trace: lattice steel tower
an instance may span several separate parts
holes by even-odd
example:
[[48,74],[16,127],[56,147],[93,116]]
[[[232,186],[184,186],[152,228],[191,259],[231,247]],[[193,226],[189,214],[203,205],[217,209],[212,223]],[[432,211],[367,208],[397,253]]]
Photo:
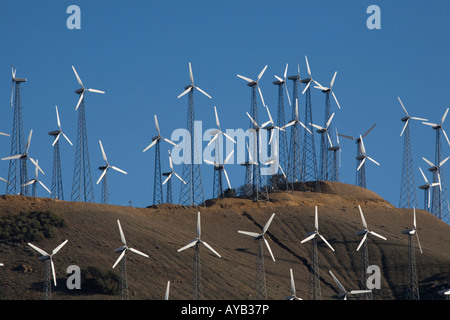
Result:
[[422,250],[417,232],[416,223],[416,213],[414,207],[414,220],[412,229],[402,230],[402,234],[408,234],[408,259],[409,279],[409,283],[407,295],[407,300],[420,300],[420,296],[417,275],[416,265],[415,250],[413,242],[414,235],[416,235],[417,240],[421,254]]
[[404,133],[403,157],[402,170],[400,193],[399,208],[413,208],[417,207],[417,199],[414,175],[413,163],[411,150],[410,137],[410,128],[409,124],[411,119],[417,120],[428,121],[425,119],[414,117],[410,117],[399,96],[398,99],[406,115],[401,120],[404,124],[402,131],[400,135],[401,137]]
[[75,109],[78,113],[77,139],[76,144],[76,148],[74,170],[72,186],[71,201],[75,201],[94,202],[94,195],[90,167],[86,121],[84,96],[86,92],[105,93],[105,92],[98,90],[85,88],[73,65],[72,68],[81,88],[76,90],[75,93],[79,95],[78,103]]
[[[295,123],[291,128],[290,137],[290,142],[288,158],[287,176],[290,183],[300,182],[302,177],[301,174],[302,165],[301,156],[301,149],[302,131],[299,123]],[[288,77],[289,80],[292,80],[293,84],[293,100],[296,104],[292,106],[292,121],[296,119],[300,122],[298,109],[299,103],[298,86],[301,80],[299,66],[297,75]]]
[[[11,102],[11,106],[14,106],[14,113],[12,130],[11,141],[11,148],[10,155],[12,156],[24,153],[24,136],[22,114],[21,91],[21,84],[28,80],[24,78],[16,78],[16,69],[12,69],[12,81]],[[23,187],[22,185],[26,183],[28,179],[26,160],[18,159],[12,159],[9,164],[8,181],[6,188],[6,194],[17,194],[28,195],[28,186]]]
[[191,64],[189,61],[190,80],[191,84],[185,87],[185,91],[178,96],[178,98],[188,93],[187,127],[188,133],[185,140],[186,141],[184,151],[184,159],[182,177],[186,184],[181,184],[180,197],[180,203],[183,205],[199,205],[204,203],[204,195],[202,183],[200,166],[201,160],[199,157],[194,126],[195,124],[195,119],[194,100],[193,96],[195,89],[196,89],[211,99],[211,96],[198,87],[194,86],[194,81]]
[[[302,154],[302,176],[301,181],[305,182],[310,181],[318,181],[318,172],[316,154],[314,136],[313,134],[308,134],[308,132],[304,132],[303,137],[304,138]],[[306,90],[305,105],[305,125],[312,133],[314,129],[312,125],[313,122],[311,102],[311,88],[309,85]],[[313,80],[310,78],[302,80],[302,83],[311,84],[309,83]]]
[[[440,219],[447,223],[450,223],[450,211],[447,190],[443,165],[448,159],[442,160],[442,154],[441,131],[443,132],[449,145],[450,145],[450,142],[447,138],[447,136],[442,126],[449,110],[448,108],[441,120],[441,124],[428,123],[424,122],[424,124],[430,125],[434,129],[436,134],[435,145],[435,164],[428,170],[433,172],[433,183],[440,183],[440,188],[432,188],[432,194],[431,213]],[[431,163],[428,164],[432,165]]]
[[[260,154],[261,152],[260,147],[261,143],[260,138],[260,129],[258,117],[257,102],[257,89],[264,107],[265,105],[261,90],[259,87],[259,81],[267,68],[267,64],[259,74],[256,81],[240,75],[236,75],[246,81],[248,86],[251,88],[251,100],[250,113],[246,113],[250,118],[249,128],[250,133],[253,137],[253,139],[249,136],[251,151],[249,147],[249,153],[246,157],[246,163],[250,166],[252,182],[251,194],[246,194],[246,196],[251,198],[255,201],[267,200],[268,198],[267,188],[263,188],[263,184],[261,175]],[[253,161],[249,161],[250,153],[252,154]],[[246,183],[249,182],[246,175]]]

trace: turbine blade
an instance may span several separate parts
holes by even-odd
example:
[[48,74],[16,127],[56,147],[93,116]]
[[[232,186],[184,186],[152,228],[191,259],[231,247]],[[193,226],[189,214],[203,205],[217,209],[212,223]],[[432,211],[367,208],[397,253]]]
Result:
[[26,153],[28,152],[31,142],[31,140],[33,131],[31,128],[30,133],[26,144],[26,148],[25,146]]
[[200,242],[202,243],[211,251],[220,258],[221,258],[221,255],[208,244],[206,242],[202,241]]
[[167,177],[162,184],[163,185],[165,185],[170,178],[171,178],[172,174],[172,171]]
[[189,62],[189,70],[190,80],[191,84],[194,84],[194,81],[192,69],[191,62]]
[[406,115],[409,117],[409,115],[400,98],[399,96],[398,99]]
[[166,291],[165,293],[164,300],[169,300],[170,285],[170,281],[168,281],[167,284]]
[[406,119],[405,125],[404,125],[402,130],[400,136],[402,136],[405,130],[409,123],[409,118],[407,121]]
[[171,144],[176,147],[181,148],[179,146],[170,140],[166,138],[162,137],[163,140],[168,143]]
[[223,135],[231,141],[235,143],[237,142],[227,134],[224,132],[222,132]]
[[450,147],[450,141],[444,129],[442,127],[442,132],[443,132],[446,139]]
[[179,249],[178,248],[178,252],[180,252],[196,245],[198,241],[198,239],[195,239],[190,242],[190,243],[183,247]]
[[160,135],[160,130],[157,118],[157,116],[155,113],[154,118],[155,125],[158,135],[159,137]]
[[173,173],[179,180],[185,184],[187,183],[176,173],[174,171]]
[[112,169],[122,173],[125,174],[126,174],[128,173],[123,170],[115,166],[111,166]]
[[52,274],[55,287],[56,285],[57,287],[56,276],[55,269],[53,259],[52,261],[52,257],[50,257],[50,261]]
[[291,100],[290,97],[286,83],[284,83],[284,87],[285,87],[286,94],[288,98],[289,105],[292,106]]
[[330,83],[330,90],[333,86],[335,81],[335,79],[337,75],[337,70],[334,74],[334,75]]
[[201,232],[201,226],[200,211],[198,211],[197,224],[197,236],[200,240]]
[[301,243],[304,243],[314,238],[317,234],[318,233],[313,232],[315,233],[313,233],[309,236],[302,240]]
[[146,151],[154,145],[156,144],[159,139],[155,139],[152,143],[147,146],[143,151],[144,153]]
[[108,163],[107,157],[104,150],[103,146],[101,142],[101,140],[99,140],[99,142],[101,149],[102,155],[105,162]]
[[79,84],[80,86],[84,88],[83,84],[74,66],[72,66],[72,68]]
[[367,156],[367,160],[368,159],[379,166],[380,166],[380,164],[372,158]]
[[310,86],[311,82],[310,80],[302,92],[303,95],[308,89]]
[[358,205],[358,206],[360,213],[360,214],[364,228],[367,229],[367,225],[362,209],[360,205]]
[[260,97],[261,97],[261,100],[263,104],[264,107],[265,105],[265,104],[261,89],[260,89],[259,85],[257,85]]
[[36,246],[31,243],[29,243],[27,244],[43,256],[49,256],[49,254],[45,251]]
[[356,251],[359,251],[360,247],[362,246],[365,241],[367,237],[367,232],[366,232],[363,237],[359,245],[360,246],[358,246]]
[[357,169],[358,172],[363,165],[364,165],[366,158],[364,157],[361,162]]
[[52,255],[54,255],[69,241],[67,240],[64,241],[52,251]]
[[346,292],[346,291],[344,287],[332,272],[329,269],[329,272],[331,275],[333,279],[338,286],[340,288],[341,292]]
[[60,121],[59,114],[57,106],[55,106],[57,118],[57,123],[59,128],[61,129],[61,125]]
[[263,234],[265,234],[271,223],[275,215],[275,213],[273,213],[265,225],[263,229]]
[[63,136],[70,144],[71,145],[73,146],[72,142],[71,142],[67,136],[62,132],[61,133]]
[[373,231],[369,231],[369,233],[375,236],[384,240],[387,240],[387,238]]
[[307,68],[308,73],[311,77],[311,72],[309,64],[307,57],[306,55],[305,57]]
[[429,184],[429,183],[421,168],[419,166],[419,169],[423,177],[425,182],[428,184]]
[[290,270],[291,287],[291,291],[293,295],[294,297],[296,292],[295,285],[293,274],[292,267]]
[[368,131],[365,132],[367,133],[363,133],[365,134],[361,136],[363,137],[366,137],[372,130],[376,125],[375,123]]
[[257,78],[257,82],[259,82],[259,81],[263,75],[266,70],[268,66],[266,65],[259,74]]
[[429,167],[435,167],[435,165],[430,161],[423,157],[421,158],[431,166]]
[[37,180],[41,186],[45,188],[50,194],[51,192],[41,181]]
[[192,90],[192,87],[190,87],[187,89],[178,96],[177,98],[179,98],[183,96]]
[[76,106],[75,111],[77,111],[81,103],[81,102],[84,98],[84,90],[80,95],[78,102]]
[[238,233],[250,236],[256,238],[260,236],[261,234],[253,232],[243,231],[238,231]]
[[198,87],[194,87],[206,96],[211,99],[213,98],[207,93],[200,88]]
[[324,237],[320,234],[319,235],[320,237],[332,251],[335,252],[335,250]]
[[113,268],[115,268],[117,264],[121,261],[125,254],[126,250],[127,249],[123,250],[121,254],[120,254],[118,258],[112,267]]
[[61,134],[61,132],[59,133],[58,134],[54,140],[54,142],[52,144],[53,147],[59,139]]
[[228,163],[229,159],[230,159],[234,152],[234,150],[232,150],[226,158],[224,162],[224,165]]
[[441,120],[441,124],[440,122],[441,126],[445,120],[446,117],[449,110],[449,108],[447,108]]
[[255,82],[255,81],[249,78],[242,76],[238,74],[237,75],[238,77],[250,83],[251,82]]
[[92,92],[94,93],[98,93],[105,94],[105,92],[100,90],[89,88],[90,89],[86,89],[86,91]]
[[124,246],[125,245],[126,247],[126,241],[121,225],[119,220],[117,220],[118,225],[120,234],[121,240]]
[[225,169],[223,169],[223,171],[225,175],[229,188],[230,190],[231,188],[231,186],[228,175]]
[[416,231],[416,236],[418,243],[421,254],[423,254],[422,248],[420,242],[419,237],[417,232]]
[[97,182],[95,183],[98,184],[99,184],[100,180],[101,181],[105,175],[107,171],[107,169],[105,168],[99,178]]
[[135,253],[145,257],[148,258],[150,257],[146,254],[138,250],[133,248],[129,248],[129,250]]
[[275,259],[271,249],[268,242],[264,237],[263,239],[271,256],[273,261],[275,262]]

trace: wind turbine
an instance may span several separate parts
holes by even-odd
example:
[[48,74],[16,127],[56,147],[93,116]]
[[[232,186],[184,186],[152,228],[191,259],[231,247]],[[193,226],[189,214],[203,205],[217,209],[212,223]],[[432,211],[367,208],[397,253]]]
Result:
[[302,244],[312,239],[311,254],[312,266],[311,270],[310,287],[310,294],[313,300],[321,300],[321,293],[319,273],[318,259],[317,248],[317,236],[319,236],[332,251],[335,252],[335,250],[323,236],[319,232],[318,212],[318,208],[319,207],[315,206],[315,222],[314,224],[315,230],[311,232],[307,233],[306,237],[301,242]]
[[347,291],[344,287],[332,272],[329,269],[329,272],[331,275],[333,279],[341,291],[338,296],[339,298],[343,297],[343,300],[347,300],[347,298],[349,294],[354,295],[367,293],[371,293],[371,290],[353,290]]
[[287,76],[288,64],[286,64],[285,71],[282,79],[281,77],[280,77],[276,75],[273,76],[279,81],[279,84],[285,87],[286,94],[288,98],[289,102],[289,105],[292,105],[291,102],[289,94],[287,87],[286,80],[287,80]]
[[308,131],[312,136],[313,133],[299,120],[298,111],[298,99],[296,100],[295,113],[295,118],[283,127],[283,129],[284,129],[290,126],[297,124],[299,124],[304,127],[304,129]]
[[74,66],[72,66],[72,68],[79,84],[81,87],[82,88],[77,91],[79,91],[80,97],[76,106],[75,111],[77,111],[84,97],[84,95],[86,91],[90,92],[97,93],[105,94],[105,92],[100,90],[88,88],[85,88]]
[[53,260],[53,256],[69,241],[67,239],[63,242],[54,249],[53,249],[51,254],[48,253],[40,248],[30,243],[27,244],[36,251],[42,255],[39,258],[40,261],[45,261],[46,265],[44,272],[44,283],[43,281],[44,288],[45,300],[52,300],[51,293],[51,280],[53,275],[53,281],[55,286],[57,286],[55,269]]
[[441,161],[436,165],[427,159],[423,157],[422,158],[431,168],[427,169],[433,173],[433,184],[437,183],[439,186],[439,191],[433,189],[432,205],[431,212],[432,213],[439,218],[442,219],[442,204],[443,206],[442,197],[442,185],[443,185],[442,181],[441,170],[443,165],[447,162],[450,156],[445,159]]
[[185,184],[187,183],[178,175],[178,174],[174,172],[172,160],[170,150],[168,150],[169,156],[169,163],[171,170],[170,172],[166,172],[162,174],[167,177],[162,184],[163,185],[167,183],[167,198],[166,202],[168,203],[172,203],[172,186],[171,181],[172,175],[175,175],[179,180]]
[[292,268],[290,270],[291,288],[291,292],[293,293],[284,300],[304,300],[300,298],[298,296],[297,298],[295,284],[293,274]]
[[102,203],[104,204],[108,204],[109,202],[108,190],[107,179],[107,172],[109,168],[110,168],[121,173],[126,174],[128,173],[119,168],[115,166],[109,164],[107,157],[100,139],[99,142],[103,158],[106,164],[102,166],[98,167],[102,172],[96,184],[98,184],[103,178],[102,187]]
[[330,83],[330,87],[324,87],[320,85],[314,86],[314,88],[322,90],[325,93],[330,93],[330,91],[339,109],[341,109],[340,105],[337,99],[335,94],[332,90],[332,88],[334,84],[337,73],[337,71],[336,71]]
[[261,90],[259,86],[259,82],[261,78],[266,70],[268,66],[266,65],[259,74],[256,81],[250,78],[237,74],[238,77],[246,81],[248,86],[252,87],[256,86],[259,92],[260,97],[263,104],[265,107],[265,104],[263,96]]
[[360,168],[361,170],[356,169],[356,185],[360,186],[361,187],[366,188],[365,166],[365,165],[360,166],[361,162],[365,158],[362,154],[361,141],[363,140],[360,138],[365,138],[372,130],[376,125],[375,123],[373,126],[362,135],[356,138],[354,137],[342,134],[338,134],[338,136],[355,141],[357,145],[357,154],[356,158],[357,162],[357,168]]
[[[361,286],[362,288],[366,287],[366,274],[369,263],[367,240],[368,235],[370,234],[384,240],[388,240],[385,237],[373,231],[369,230],[362,210],[360,205],[358,205],[359,210],[364,229],[356,232],[357,235],[364,235],[356,250],[358,252],[362,246],[361,256],[362,254],[361,277]],[[367,299],[372,299],[372,294],[370,293],[364,297]]]
[[154,183],[153,204],[161,204],[163,201],[163,195],[161,177],[161,171],[160,148],[160,144],[162,140],[170,144],[179,147],[175,143],[168,139],[161,136],[160,128],[156,114],[154,116],[155,127],[157,131],[157,136],[153,137],[151,143],[142,151],[145,152],[149,149],[155,146],[155,164]]
[[213,135],[213,137],[208,144],[208,146],[215,140],[217,139],[220,134],[221,134],[234,143],[236,143],[236,141],[227,134],[221,130],[219,119],[216,106],[214,106],[215,116],[215,117],[217,128],[211,132],[211,135]]
[[334,112],[329,118],[326,123],[324,127],[311,123],[309,124],[317,129],[317,131],[321,136],[321,161],[320,174],[321,180],[326,181],[330,180],[331,174],[331,162],[329,166],[329,152],[328,154],[329,148],[327,145],[327,140],[331,148],[333,146],[329,132],[329,128],[335,114]]
[[314,82],[317,86],[322,87],[317,81],[312,78],[311,70],[309,64],[307,57],[306,55],[305,58],[307,67],[308,75],[309,73],[309,78],[307,80],[307,84],[302,93],[303,94],[310,88],[311,82]]
[[368,155],[367,157],[366,151],[363,140],[361,134],[360,137],[361,145],[360,143],[361,151],[361,155],[359,160],[361,161],[357,169],[358,172],[360,169],[364,164],[366,160],[367,159],[371,161],[379,166],[381,165],[376,161],[370,157]]
[[418,300],[420,299],[416,268],[416,262],[413,243],[413,236],[416,235],[418,245],[421,253],[423,253],[418,234],[417,230],[416,219],[416,211],[414,207],[413,226],[413,228],[404,230],[402,230],[402,234],[408,234],[408,255],[409,265],[410,281],[408,293],[410,300]]
[[[440,188],[439,192],[433,191],[433,203],[431,213],[438,217],[440,219],[448,223],[450,218],[450,211],[449,204],[447,196],[447,187],[445,181],[445,176],[443,170],[439,166],[438,170],[440,181]],[[450,141],[444,129],[443,130],[443,125],[449,110],[449,108],[447,108],[439,124],[426,122],[421,122],[424,124],[432,127],[436,134],[435,137],[435,163],[439,164],[442,160],[442,146],[440,133],[443,133],[450,147]],[[429,170],[432,171],[431,167]]]
[[61,123],[57,106],[55,106],[58,129],[47,133],[55,138],[54,139],[52,144],[53,148],[53,166],[52,183],[51,188],[53,192],[52,193],[51,197],[57,199],[64,200],[63,189],[62,176],[60,154],[60,149],[59,144],[61,135],[68,141],[71,146],[73,145],[69,138],[63,132],[61,127]]
[[200,212],[198,212],[197,221],[197,237],[191,241],[186,245],[179,249],[178,248],[178,253],[189,248],[194,247],[195,252],[194,255],[194,276],[193,281],[194,289],[193,287],[194,298],[197,300],[201,299],[202,293],[201,277],[200,254],[200,244],[202,244],[220,258],[222,256],[208,244],[204,241],[200,239],[201,235],[201,229]]
[[72,201],[77,201],[94,202],[94,195],[91,174],[88,147],[88,142],[86,120],[84,96],[86,92],[99,93],[104,94],[106,92],[95,89],[85,88],[74,66],[71,67],[81,88],[78,89],[74,92],[79,95],[79,98],[75,110],[76,112],[78,109],[78,118],[77,135],[75,159],[71,198]]
[[405,115],[401,120],[404,124],[400,136],[404,135],[403,136],[403,154],[402,171],[400,191],[400,195],[399,208],[411,208],[417,206],[416,192],[415,185],[414,173],[410,139],[410,129],[409,123],[411,119],[414,120],[429,121],[426,119],[415,117],[411,117],[409,114],[399,96],[398,100],[405,114]]
[[[32,197],[36,197],[36,188],[38,182],[45,190],[47,190],[51,195],[51,192],[38,178],[39,169],[36,165],[35,170],[35,178],[28,181],[24,186],[33,185],[32,190]],[[36,159],[36,164],[38,164],[38,159]]]
[[440,184],[439,182],[431,183],[431,185],[420,167],[419,168],[419,169],[421,173],[426,184],[421,186],[419,186],[419,188],[424,190],[424,209],[426,210],[430,208],[431,188],[432,187],[439,186]]
[[119,247],[120,248],[115,249],[115,252],[120,254],[118,258],[112,267],[115,268],[118,263],[121,262],[121,269],[120,290],[120,298],[123,300],[128,300],[128,287],[126,267],[126,253],[128,250],[132,252],[147,258],[150,256],[138,250],[128,246],[119,220],[117,220],[118,225],[121,239],[123,246]]
[[30,132],[26,145],[24,153],[11,156],[0,159],[3,160],[7,160],[20,159],[21,161],[21,192],[20,194],[27,196],[28,194],[28,186],[25,185],[28,181],[27,165],[27,161],[25,160],[29,159],[38,169],[43,174],[45,174],[33,158],[30,157],[28,153],[30,147],[33,130],[31,128]]
[[[190,80],[191,84],[185,87],[185,91],[178,96],[179,98],[188,93],[187,127],[189,135],[187,136],[185,144],[186,146],[186,154],[183,169],[182,176],[186,183],[181,185],[180,196],[180,203],[183,205],[198,205],[204,202],[204,196],[201,178],[201,174],[199,160],[199,156],[196,144],[194,125],[195,123],[194,97],[193,96],[195,89],[196,89],[209,98],[212,99],[210,95],[198,87],[194,85],[194,80],[191,63],[189,63]],[[189,155],[190,159],[186,159]]]
[[257,269],[256,292],[256,299],[263,300],[267,298],[264,261],[263,251],[264,243],[266,245],[272,259],[275,263],[275,259],[271,249],[265,235],[275,215],[274,212],[266,223],[261,233],[250,232],[246,231],[238,231],[238,233],[250,236],[258,243],[258,254]]
[[235,150],[232,150],[228,155],[225,160],[223,164],[222,164],[205,159],[204,158],[205,163],[209,164],[214,166],[215,173],[214,180],[214,188],[213,193],[214,197],[218,197],[223,198],[224,196],[223,186],[222,181],[222,172],[223,172],[227,181],[229,189],[231,189],[231,186],[228,175],[225,169],[225,165],[226,165],[233,154]]

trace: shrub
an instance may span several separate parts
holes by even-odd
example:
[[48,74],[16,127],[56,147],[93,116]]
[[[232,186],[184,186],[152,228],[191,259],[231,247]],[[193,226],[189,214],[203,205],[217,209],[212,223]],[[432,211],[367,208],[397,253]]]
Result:
[[37,242],[45,238],[51,238],[55,236],[58,228],[65,227],[66,223],[64,219],[48,211],[43,212],[33,212],[25,213],[23,212],[17,215],[9,215],[0,218],[0,242],[5,243],[15,242],[13,243]]
[[82,284],[81,286],[84,292],[88,293],[97,294],[102,294],[113,295],[117,293],[119,286],[119,278],[112,270],[108,270],[102,269],[92,266],[88,266],[81,272],[82,276]]

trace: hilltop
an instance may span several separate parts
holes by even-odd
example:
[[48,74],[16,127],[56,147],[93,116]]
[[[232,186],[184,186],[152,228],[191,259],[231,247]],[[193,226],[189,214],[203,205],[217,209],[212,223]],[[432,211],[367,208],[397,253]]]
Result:
[[[0,196],[0,218],[23,213],[50,212],[64,221],[64,226],[53,229],[53,236],[32,243],[49,252],[67,238],[69,242],[54,258],[57,274],[58,286],[53,288],[53,299],[117,299],[117,295],[106,291],[98,293],[97,288],[109,288],[115,291],[120,270],[111,268],[119,255],[113,251],[121,245],[117,221],[119,219],[129,245],[149,255],[149,259],[127,252],[127,264],[130,299],[146,299],[159,300],[163,298],[167,281],[171,281],[170,299],[192,299],[193,250],[176,251],[196,237],[197,211],[201,212],[202,233],[201,238],[221,254],[222,258],[216,257],[203,247],[201,253],[204,299],[228,300],[242,300],[255,299],[256,243],[251,238],[236,232],[240,230],[259,232],[273,212],[275,217],[266,235],[276,260],[272,261],[267,251],[265,262],[268,299],[279,300],[291,295],[289,269],[293,269],[298,296],[308,300],[310,257],[310,243],[300,244],[306,233],[314,230],[314,206],[318,206],[320,232],[337,251],[332,252],[323,242],[319,242],[319,264],[323,299],[334,299],[338,289],[327,270],[333,271],[347,289],[357,289],[360,277],[360,252],[355,251],[361,239],[355,232],[363,228],[358,208],[360,204],[370,229],[385,236],[387,240],[368,238],[370,264],[378,265],[381,270],[381,289],[374,291],[373,298],[381,300],[405,299],[408,282],[408,238],[400,231],[412,227],[413,209],[399,209],[372,191],[343,183],[321,182],[320,192],[282,191],[270,194],[270,201],[254,202],[248,199],[234,198],[207,200],[205,206],[191,207],[172,204],[165,204],[140,208],[8,195]],[[417,210],[417,223],[423,254],[416,250],[417,267],[421,298],[426,299],[442,299],[436,291],[450,286],[450,226],[423,210]],[[43,263],[38,260],[39,255],[25,243],[4,242],[0,244],[0,260],[5,266],[0,268],[0,299],[28,300],[42,298]],[[81,290],[67,290],[66,285],[66,267],[77,264],[82,270]],[[103,282],[95,281],[95,273]]]

